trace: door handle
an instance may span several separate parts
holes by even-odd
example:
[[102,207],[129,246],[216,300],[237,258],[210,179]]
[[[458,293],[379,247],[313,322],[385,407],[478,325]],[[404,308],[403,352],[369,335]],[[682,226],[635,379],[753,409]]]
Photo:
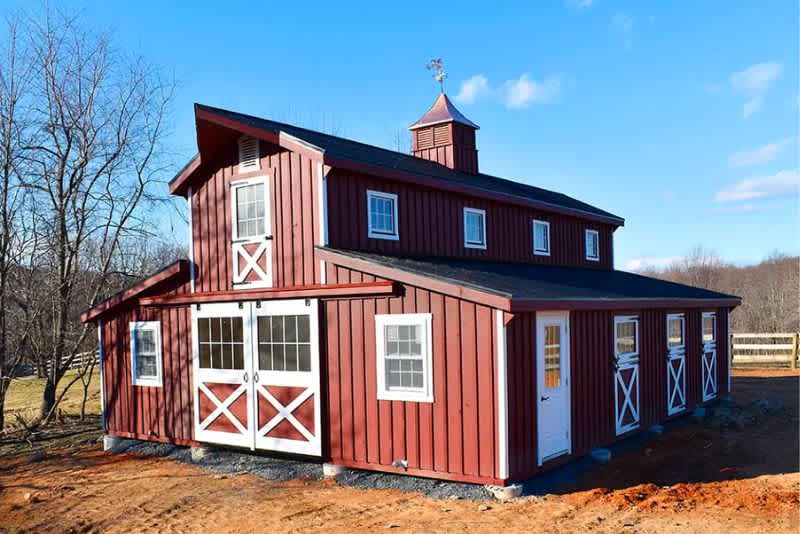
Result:
[[548,400],[551,398],[548,396],[541,396],[541,399],[539,400],[544,401]]
[[245,372],[243,378],[243,382],[246,383],[248,382],[248,374],[249,373]]
[[254,372],[253,381],[256,383],[258,383],[259,379],[259,376],[257,372],[255,374]]

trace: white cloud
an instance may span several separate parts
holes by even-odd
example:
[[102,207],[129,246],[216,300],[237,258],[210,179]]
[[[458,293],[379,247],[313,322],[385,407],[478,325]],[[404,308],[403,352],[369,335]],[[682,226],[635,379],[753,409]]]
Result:
[[729,203],[762,200],[770,198],[797,196],[800,189],[800,174],[796,169],[781,171],[773,175],[764,176],[757,178],[742,180],[732,186],[719,191],[715,196],[715,203]]
[[757,148],[750,150],[741,151],[732,155],[729,159],[731,165],[737,167],[763,164],[774,160],[777,156],[784,148],[792,143],[793,138],[789,137],[781,140],[772,142]]
[[748,97],[748,99],[743,106],[742,115],[745,118],[749,117],[763,106],[765,94],[780,76],[783,68],[781,63],[773,62],[763,62],[751,66],[744,70],[733,74],[729,78],[729,82],[734,90]]
[[545,102],[551,100],[559,94],[561,86],[560,78],[553,76],[548,77],[541,81],[531,80],[529,73],[523,73],[519,79],[505,81],[498,90],[501,98],[507,107],[513,109],[520,109],[529,107],[532,102]]
[[591,7],[595,2],[595,0],[567,0],[566,5],[573,6],[578,9],[587,9]]
[[482,73],[471,77],[461,83],[460,91],[455,98],[458,102],[467,103],[473,103],[478,99],[491,94],[491,90],[489,86],[487,78]]
[[630,49],[632,46],[632,34],[635,22],[635,18],[631,14],[621,11],[614,14],[611,21],[612,27],[623,35],[626,48]]
[[521,109],[529,107],[533,103],[550,101],[560,94],[561,86],[561,80],[559,76],[549,76],[541,80],[535,80],[531,78],[529,73],[524,73],[517,79],[508,80],[496,87],[492,87],[487,78],[481,74],[475,75],[462,82],[459,93],[455,96],[455,100],[462,103],[471,104],[483,98],[492,98],[502,103],[510,109]]
[[641,258],[634,258],[629,260],[626,265],[626,270],[636,271],[640,271],[648,268],[663,269],[680,260],[680,257],[643,257]]

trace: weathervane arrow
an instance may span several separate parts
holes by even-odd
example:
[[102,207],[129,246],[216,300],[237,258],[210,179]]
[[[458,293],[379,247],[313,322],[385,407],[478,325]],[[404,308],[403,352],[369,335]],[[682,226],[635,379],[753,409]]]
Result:
[[426,66],[427,70],[434,70],[433,77],[440,85],[440,89],[443,94],[444,92],[444,81],[447,76],[447,74],[443,66],[443,62],[441,58],[437,58],[435,59],[431,59]]

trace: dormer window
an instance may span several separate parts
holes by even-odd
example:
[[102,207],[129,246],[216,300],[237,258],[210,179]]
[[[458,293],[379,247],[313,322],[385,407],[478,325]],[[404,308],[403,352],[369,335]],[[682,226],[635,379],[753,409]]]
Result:
[[260,170],[260,158],[259,141],[257,138],[244,136],[240,138],[238,143],[239,155],[239,172],[242,173]]
[[546,221],[534,220],[532,224],[533,232],[533,251],[534,255],[550,256],[550,223]]
[[268,199],[266,184],[263,179],[250,179],[234,182],[231,187],[233,206],[233,241],[250,240],[261,240],[269,234]]
[[585,232],[585,254],[586,260],[593,261],[599,261],[599,231],[587,229]]
[[376,239],[399,240],[398,225],[398,206],[397,208],[398,196],[394,194],[368,190],[367,195],[368,237]]
[[486,219],[485,210],[464,207],[463,211],[464,229],[464,248],[486,249]]

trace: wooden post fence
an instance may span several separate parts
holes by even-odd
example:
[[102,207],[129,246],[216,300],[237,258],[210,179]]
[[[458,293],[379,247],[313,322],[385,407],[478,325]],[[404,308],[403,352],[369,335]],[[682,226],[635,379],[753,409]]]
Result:
[[798,365],[798,342],[800,334],[796,333],[732,333],[731,338],[731,358],[733,367],[754,366],[787,366],[796,369]]

